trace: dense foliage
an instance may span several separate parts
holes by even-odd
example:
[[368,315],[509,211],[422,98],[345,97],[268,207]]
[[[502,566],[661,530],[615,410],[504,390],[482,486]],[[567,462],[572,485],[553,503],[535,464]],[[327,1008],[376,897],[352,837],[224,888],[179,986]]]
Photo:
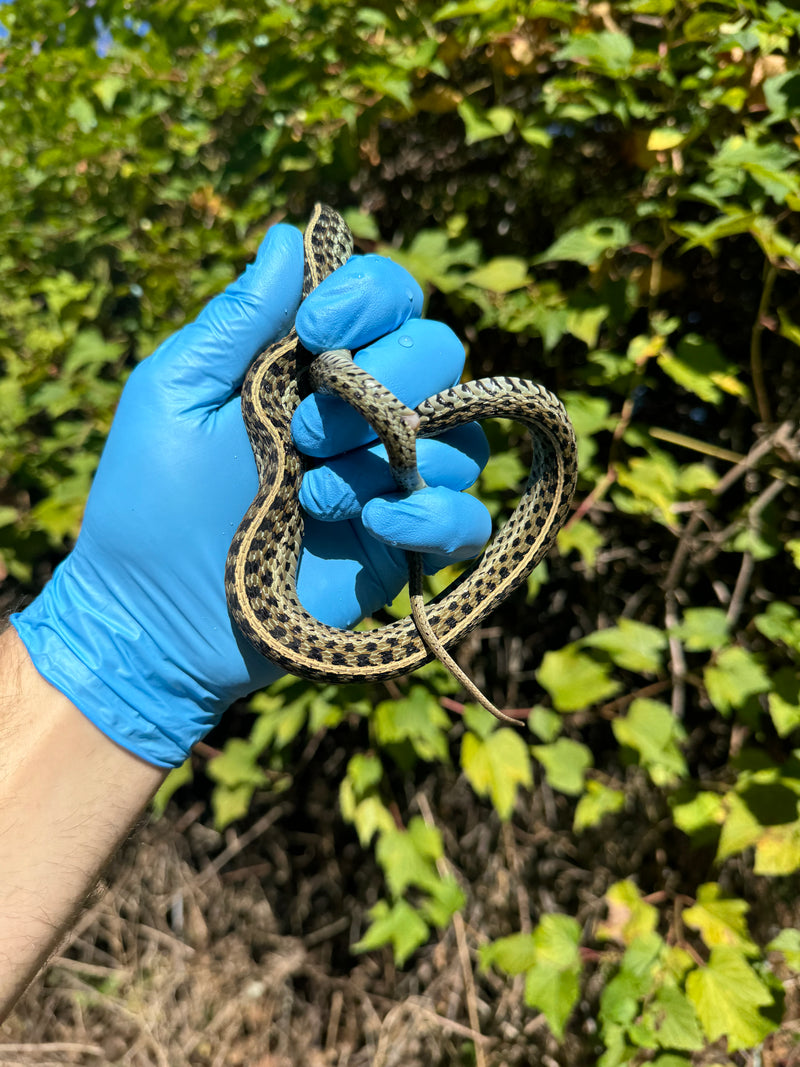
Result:
[[[799,14],[778,0],[639,0],[594,4],[571,0],[452,0],[442,5],[271,0],[239,6],[219,0],[60,3],[22,0],[3,6],[0,81],[0,442],[0,559],[8,604],[43,581],[76,536],[86,494],[125,374],[240,270],[272,219],[302,221],[318,198],[343,208],[364,249],[390,253],[417,276],[429,297],[427,313],[448,320],[468,343],[470,377],[501,371],[541,379],[565,399],[581,442],[581,478],[576,509],[552,558],[460,658],[500,705],[531,708],[526,731],[516,732],[457,702],[455,683],[435,664],[390,692],[279,682],[211,740],[219,754],[176,771],[170,791],[206,767],[218,825],[231,823],[269,790],[284,789],[308,737],[336,734],[351,753],[344,779],[330,784],[364,849],[374,849],[386,882],[357,951],[390,944],[400,965],[457,915],[471,889],[445,859],[446,799],[435,816],[415,805],[414,779],[436,766],[444,784],[460,770],[485,804],[485,819],[520,820],[534,789],[551,793],[552,831],[590,841],[605,880],[590,899],[565,891],[544,905],[527,873],[535,920],[529,929],[484,930],[481,966],[524,978],[524,999],[572,1049],[570,1062],[685,1064],[713,1043],[717,1062],[762,1045],[784,1016],[784,982],[800,972],[796,873],[800,868],[800,606],[798,510],[800,287]],[[525,466],[524,444],[513,426],[488,426],[495,451],[477,490],[501,523]]]

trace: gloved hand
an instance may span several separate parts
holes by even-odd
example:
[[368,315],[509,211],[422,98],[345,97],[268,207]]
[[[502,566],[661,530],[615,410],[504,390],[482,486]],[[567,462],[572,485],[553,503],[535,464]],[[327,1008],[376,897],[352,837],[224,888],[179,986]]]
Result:
[[[278,678],[280,670],[249,648],[229,618],[223,583],[225,559],[231,539],[258,486],[255,465],[241,415],[238,391],[253,356],[288,330],[296,313],[299,336],[308,349],[359,348],[358,360],[411,406],[460,379],[464,350],[451,331],[440,323],[418,319],[423,295],[406,271],[378,256],[356,257],[320,285],[300,307],[303,263],[302,236],[288,225],[271,228],[254,262],[238,280],[134,370],[126,386],[90,494],[78,543],[37,599],[12,620],[39,671],[110,738],[154,765],[177,766],[234,700]],[[393,598],[407,579],[404,548],[424,552],[429,568],[476,554],[488,536],[491,522],[481,504],[459,491],[473,482],[488,454],[482,432],[474,425],[449,432],[446,440],[419,442],[420,469],[432,487],[406,500],[395,490],[377,447],[360,447],[375,436],[341,400],[311,396],[296,412],[294,430],[297,445],[313,455],[336,458],[305,476],[302,497],[309,514],[298,574],[298,592],[307,610],[328,624],[345,627]]]

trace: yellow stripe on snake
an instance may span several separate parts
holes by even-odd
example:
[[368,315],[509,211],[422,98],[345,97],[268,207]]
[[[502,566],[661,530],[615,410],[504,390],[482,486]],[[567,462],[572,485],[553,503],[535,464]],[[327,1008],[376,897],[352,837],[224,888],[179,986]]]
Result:
[[[242,387],[242,411],[257,465],[259,489],[233,539],[226,564],[225,581],[230,613],[247,640],[263,655],[294,675],[328,682],[381,681],[407,674],[436,656],[451,670],[473,698],[504,720],[515,722],[488,702],[446,650],[463,639],[521,583],[548,552],[567,517],[578,473],[574,431],[559,399],[538,384],[512,377],[486,378],[454,386],[409,409],[377,381],[354,364],[350,353],[340,350],[313,357],[302,347],[293,328],[288,335],[255,358]],[[532,438],[533,456],[529,478],[514,513],[475,563],[442,593],[425,605],[422,596],[423,573],[420,555],[408,552],[412,615],[373,631],[352,631],[326,626],[305,611],[297,596],[295,578],[303,536],[303,514],[298,497],[305,462],[291,441],[290,422],[301,396],[310,389],[342,396],[368,419],[388,451],[392,473],[400,487],[410,492],[425,485],[416,470],[415,440],[476,420],[500,416],[524,424]],[[316,205],[304,237],[305,265],[303,297],[352,254],[352,237],[343,219],[329,207]]]

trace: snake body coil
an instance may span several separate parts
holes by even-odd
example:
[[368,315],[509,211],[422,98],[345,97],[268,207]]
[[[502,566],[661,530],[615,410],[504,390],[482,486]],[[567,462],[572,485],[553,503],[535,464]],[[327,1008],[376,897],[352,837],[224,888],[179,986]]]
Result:
[[[577,474],[575,436],[559,399],[537,384],[514,377],[485,378],[443,390],[411,411],[361,370],[350,378],[342,352],[312,358],[301,346],[293,329],[286,338],[265,350],[252,365],[242,388],[242,411],[256,461],[260,488],[234,537],[227,559],[225,582],[231,616],[248,640],[259,652],[292,674],[323,681],[386,680],[412,671],[462,639],[518,587],[549,550],[568,514]],[[394,474],[409,488],[414,480],[408,473],[408,433],[421,437],[432,437],[449,428],[484,418],[503,417],[524,424],[532,437],[533,457],[529,478],[514,513],[481,556],[454,584],[425,606],[423,627],[434,635],[423,639],[412,616],[373,631],[357,632],[326,626],[305,611],[297,596],[295,578],[303,534],[303,516],[298,497],[304,462],[291,441],[290,422],[301,395],[298,383],[307,373],[310,384],[337,392],[369,417],[389,451]],[[328,207],[317,205],[305,235],[306,271],[303,296],[352,254],[352,239],[344,221]],[[382,408],[387,395],[400,409],[401,430]]]

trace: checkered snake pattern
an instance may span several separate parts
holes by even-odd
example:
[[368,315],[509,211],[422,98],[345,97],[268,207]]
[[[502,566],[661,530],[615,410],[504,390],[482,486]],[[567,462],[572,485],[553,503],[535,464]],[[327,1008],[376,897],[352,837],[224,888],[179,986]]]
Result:
[[[242,412],[257,465],[259,488],[232,541],[226,564],[225,582],[230,614],[249,642],[262,654],[292,674],[325,682],[380,681],[407,674],[437,656],[452,670],[473,696],[501,718],[506,718],[469,681],[447,651],[465,637],[520,584],[547,553],[567,518],[578,472],[574,431],[559,399],[539,385],[519,378],[499,376],[456,385],[424,401],[413,412],[356,364],[344,349],[314,357],[302,347],[293,328],[285,338],[267,348],[253,362],[242,387]],[[414,439],[435,436],[454,426],[497,416],[523,424],[531,436],[533,456],[529,476],[515,511],[482,554],[448,589],[423,605],[421,558],[408,552],[413,615],[375,630],[354,631],[326,626],[305,611],[297,596],[295,578],[303,535],[303,514],[298,497],[305,462],[291,441],[290,422],[300,399],[312,389],[340,395],[366,416],[387,448],[393,475],[401,488],[411,491],[424,485],[415,468]],[[333,209],[317,204],[305,232],[304,296],[352,254],[352,237],[344,221]]]

